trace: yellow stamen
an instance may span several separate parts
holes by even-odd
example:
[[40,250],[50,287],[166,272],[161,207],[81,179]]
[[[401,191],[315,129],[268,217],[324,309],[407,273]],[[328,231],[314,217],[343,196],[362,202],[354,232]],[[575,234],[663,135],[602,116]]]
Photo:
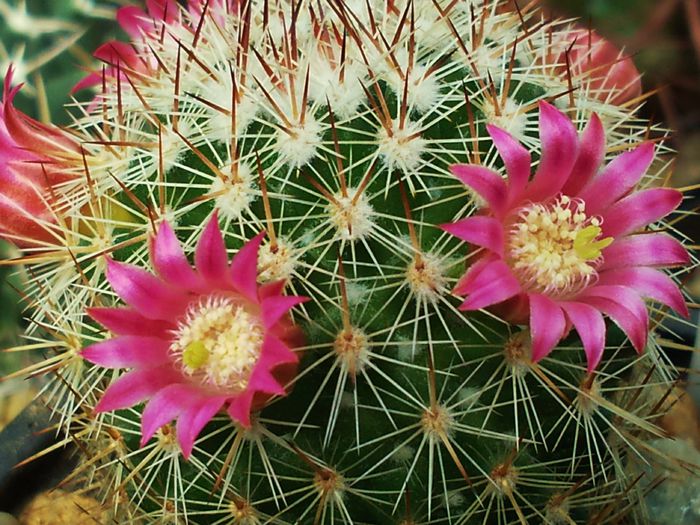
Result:
[[601,256],[601,251],[612,243],[614,239],[609,237],[595,241],[602,231],[599,226],[591,225],[579,231],[574,240],[574,248],[578,256],[586,260],[593,260]]
[[191,369],[196,370],[202,367],[207,361],[209,357],[209,352],[202,341],[194,341],[187,345],[182,355],[183,363],[185,366]]
[[253,369],[259,358],[265,334],[263,327],[258,317],[230,298],[211,296],[191,306],[185,318],[180,322],[170,349],[172,355],[176,362],[181,363],[183,371],[187,376],[213,387],[225,389],[229,393],[242,391],[246,388]]
[[594,216],[590,218],[585,212],[585,202],[563,195],[549,203],[537,203],[525,206],[519,211],[517,219],[511,226],[507,249],[507,256],[511,267],[524,288],[528,291],[566,296],[584,287],[595,278],[597,267],[601,260],[601,251],[613,242],[613,238],[597,239],[602,233],[600,218]]

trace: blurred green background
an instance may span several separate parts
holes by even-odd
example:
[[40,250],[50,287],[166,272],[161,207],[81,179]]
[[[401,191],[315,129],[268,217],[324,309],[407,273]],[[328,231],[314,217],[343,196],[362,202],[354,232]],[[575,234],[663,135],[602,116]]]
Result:
[[89,67],[96,67],[91,56],[93,50],[116,33],[117,26],[113,18],[117,7],[129,2],[113,0],[0,0],[0,72],[3,78],[10,63],[16,68],[15,83],[24,82],[25,86],[18,98],[18,106],[32,116],[58,123],[66,123],[70,120],[62,105],[70,101],[69,92]]

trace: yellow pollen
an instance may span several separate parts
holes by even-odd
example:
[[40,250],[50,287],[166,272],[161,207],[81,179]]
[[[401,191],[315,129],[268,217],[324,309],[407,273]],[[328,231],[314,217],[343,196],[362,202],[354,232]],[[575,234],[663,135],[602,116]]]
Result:
[[190,308],[186,318],[180,323],[170,350],[176,362],[180,364],[184,373],[203,384],[231,392],[240,392],[246,388],[253,369],[259,357],[264,336],[264,331],[259,319],[233,300],[225,297],[210,297],[204,301]]
[[532,204],[522,208],[510,229],[507,245],[507,256],[514,273],[527,291],[551,294],[560,296],[572,293],[585,286],[597,276],[596,269],[600,262],[601,251],[613,242],[613,238],[597,239],[601,235],[600,220],[596,217],[589,217],[585,212],[585,203],[580,200],[573,200],[566,196],[561,196],[551,204]]
[[209,352],[203,342],[199,341],[195,341],[186,346],[182,356],[183,364],[188,368],[196,370],[202,367],[207,361],[209,356]]
[[579,231],[574,241],[574,248],[576,252],[582,259],[589,260],[597,259],[601,255],[601,251],[613,242],[613,238],[609,237],[595,241],[602,231],[599,226],[591,225]]

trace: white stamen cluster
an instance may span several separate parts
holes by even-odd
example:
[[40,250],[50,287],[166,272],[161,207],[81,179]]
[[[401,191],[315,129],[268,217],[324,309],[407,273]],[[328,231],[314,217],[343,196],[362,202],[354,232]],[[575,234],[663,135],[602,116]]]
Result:
[[601,223],[596,217],[590,218],[585,214],[585,203],[580,200],[572,200],[566,196],[561,196],[551,204],[532,204],[521,209],[516,220],[511,229],[507,243],[507,256],[510,260],[510,265],[526,290],[560,295],[570,293],[588,284],[596,275],[596,260],[588,260],[580,256],[575,249],[574,242],[579,232],[590,226],[597,226]]
[[[180,324],[171,347],[172,354],[177,362],[181,363],[184,372],[213,387],[224,389],[228,392],[238,392],[246,388],[252,371],[260,355],[264,332],[259,320],[241,305],[228,298],[213,296],[190,308],[186,317]],[[201,365],[195,368],[186,364],[184,355],[192,345],[203,345],[206,357]]]

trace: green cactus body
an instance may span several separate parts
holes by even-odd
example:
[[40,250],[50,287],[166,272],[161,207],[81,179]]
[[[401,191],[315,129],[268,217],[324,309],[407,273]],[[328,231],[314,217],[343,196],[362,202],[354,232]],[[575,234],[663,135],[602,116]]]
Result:
[[[566,112],[580,129],[596,111],[605,126],[609,159],[647,138],[649,124],[635,116],[636,100],[622,106],[603,101],[586,75],[570,77],[547,60],[566,49],[567,25],[545,21],[537,10],[511,11],[502,2],[390,1],[374,4],[346,1],[288,3],[272,0],[243,2],[235,8],[208,1],[202,16],[193,9],[136,42],[137,62],[120,61],[93,101],[77,106],[72,130],[82,153],[71,160],[74,177],[55,189],[63,239],[50,249],[26,250],[33,277],[33,324],[28,337],[52,350],[45,367],[58,366],[58,379],[45,387],[51,404],[90,453],[80,473],[101,483],[99,495],[118,523],[286,524],[611,523],[624,515],[609,507],[620,499],[637,502],[634,481],[625,474],[627,454],[635,454],[650,436],[662,435],[654,422],[663,409],[658,402],[673,378],[653,337],[640,357],[612,326],[597,374],[588,374],[580,340],[571,334],[546,360],[531,362],[529,331],[503,321],[496,311],[463,312],[451,289],[481,254],[438,227],[474,215],[483,203],[449,172],[453,164],[479,164],[506,173],[485,125],[505,128],[539,159],[537,102],[548,99]],[[246,428],[219,414],[204,429],[188,462],[181,457],[173,426],[166,425],[141,449],[138,442],[142,406],[96,415],[91,412],[106,385],[120,374],[84,362],[80,350],[109,336],[85,314],[86,307],[119,304],[105,277],[104,255],[148,269],[148,242],[162,221],[170,222],[189,255],[215,209],[230,255],[261,231],[267,232],[258,258],[258,282],[287,281],[286,292],[311,299],[292,310],[292,322],[306,334],[298,373],[287,385],[288,395],[271,399]],[[657,161],[642,184],[650,187],[664,178],[667,166]],[[197,369],[208,357],[194,346],[187,361]],[[625,515],[642,511],[630,504]]]

